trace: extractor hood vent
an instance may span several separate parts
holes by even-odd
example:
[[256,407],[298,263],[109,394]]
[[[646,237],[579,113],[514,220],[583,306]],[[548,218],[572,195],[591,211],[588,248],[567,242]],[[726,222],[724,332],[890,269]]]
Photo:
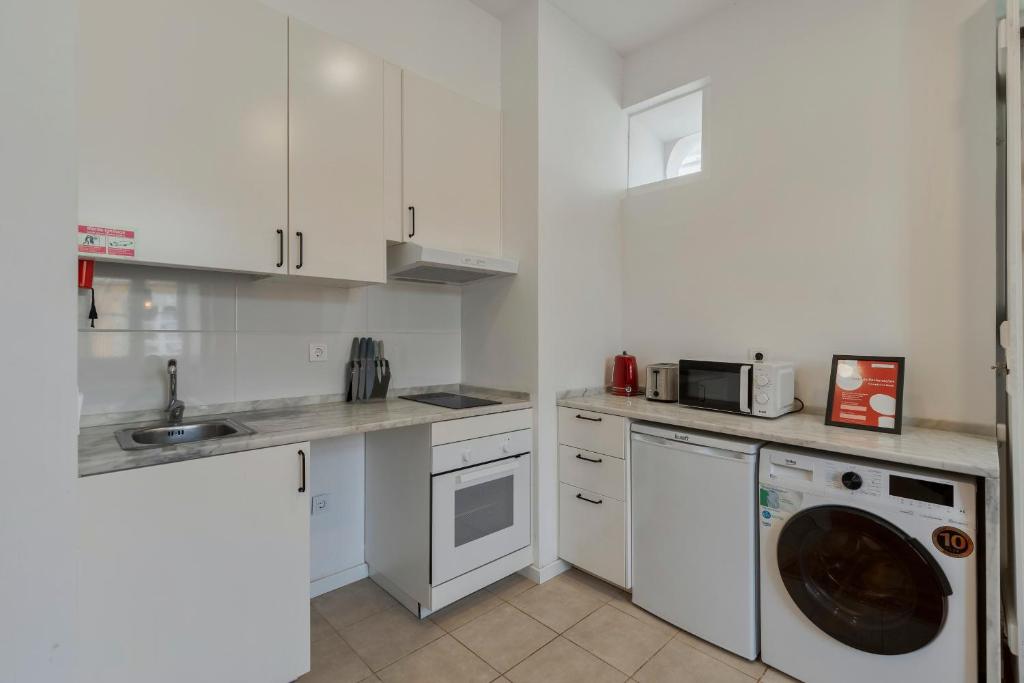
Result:
[[388,279],[461,285],[487,278],[516,274],[518,269],[517,259],[484,256],[434,249],[411,243],[404,243],[388,247]]

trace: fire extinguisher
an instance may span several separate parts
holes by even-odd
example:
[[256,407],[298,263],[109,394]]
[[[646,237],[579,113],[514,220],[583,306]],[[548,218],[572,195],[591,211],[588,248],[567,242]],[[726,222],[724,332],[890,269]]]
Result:
[[95,261],[86,259],[78,259],[78,289],[90,289],[92,300],[89,313],[90,327],[95,327],[95,321],[98,317],[95,301],[95,290],[93,285]]

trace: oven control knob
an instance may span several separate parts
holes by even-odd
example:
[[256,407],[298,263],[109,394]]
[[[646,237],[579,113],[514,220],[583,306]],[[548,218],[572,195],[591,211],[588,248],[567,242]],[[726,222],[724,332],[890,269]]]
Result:
[[765,386],[769,384],[769,380],[768,376],[764,375],[757,375],[755,378],[756,386]]
[[764,392],[758,391],[755,395],[756,402],[760,404],[764,404],[769,402],[769,398],[768,394]]
[[863,483],[862,477],[857,472],[849,471],[842,474],[841,479],[843,486],[848,489],[856,491],[862,487]]

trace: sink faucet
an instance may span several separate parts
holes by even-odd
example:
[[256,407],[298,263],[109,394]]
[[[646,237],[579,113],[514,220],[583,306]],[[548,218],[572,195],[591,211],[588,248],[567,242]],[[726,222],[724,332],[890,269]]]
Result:
[[178,424],[182,422],[185,406],[184,402],[177,398],[177,364],[175,358],[168,361],[167,369],[169,381],[169,398],[166,410],[170,424]]

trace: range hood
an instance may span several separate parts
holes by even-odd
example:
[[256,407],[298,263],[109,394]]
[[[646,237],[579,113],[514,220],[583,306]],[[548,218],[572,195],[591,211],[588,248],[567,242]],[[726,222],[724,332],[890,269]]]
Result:
[[518,262],[515,258],[492,257],[435,249],[412,243],[403,243],[389,246],[387,250],[388,279],[433,283],[439,283],[460,285],[488,278],[517,274]]

